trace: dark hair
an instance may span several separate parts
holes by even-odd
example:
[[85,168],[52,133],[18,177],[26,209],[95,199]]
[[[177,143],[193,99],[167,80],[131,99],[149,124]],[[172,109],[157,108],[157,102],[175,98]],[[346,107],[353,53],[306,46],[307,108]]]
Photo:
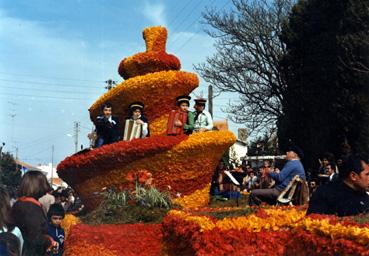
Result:
[[336,170],[336,164],[333,162],[329,162],[328,165],[330,165],[333,170]]
[[4,227],[6,227],[7,231],[12,231],[12,230],[14,227],[13,223],[12,225],[11,214],[10,216],[11,212],[10,198],[5,188],[4,187],[0,187],[0,229],[2,229]]
[[28,171],[22,178],[18,193],[19,197],[25,196],[26,197],[32,197],[38,200],[41,197],[51,190],[51,187],[48,182],[45,175],[38,171]]
[[0,233],[0,244],[1,244],[5,247],[6,253],[6,255],[11,256],[20,256],[20,242],[17,236],[16,236],[10,232],[2,232],[4,233]]
[[49,209],[47,215],[49,221],[50,221],[52,216],[60,216],[64,218],[65,216],[65,211],[61,204],[52,204]]
[[350,155],[343,163],[343,165],[339,173],[340,178],[342,179],[346,179],[349,175],[352,172],[356,172],[354,173],[360,174],[364,169],[362,165],[362,161],[367,162],[363,158],[357,155]]
[[106,108],[112,108],[112,104],[108,103],[104,103],[101,107],[101,111],[102,111]]

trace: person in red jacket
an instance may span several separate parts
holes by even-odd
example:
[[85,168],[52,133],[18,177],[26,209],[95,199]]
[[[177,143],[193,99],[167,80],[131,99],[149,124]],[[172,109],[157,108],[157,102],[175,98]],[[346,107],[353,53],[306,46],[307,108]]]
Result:
[[50,186],[45,175],[38,171],[28,171],[23,177],[18,192],[19,197],[12,208],[12,216],[14,220],[14,224],[19,227],[23,235],[24,241],[24,255],[37,255],[41,256],[46,255],[49,251],[58,251],[58,243],[53,240],[48,234],[47,218],[41,204],[38,199],[50,191]]

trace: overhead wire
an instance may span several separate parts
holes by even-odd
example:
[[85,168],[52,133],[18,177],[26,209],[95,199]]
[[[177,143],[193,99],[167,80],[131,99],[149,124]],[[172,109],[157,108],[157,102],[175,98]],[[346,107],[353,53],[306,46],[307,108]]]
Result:
[[33,77],[46,79],[55,80],[67,80],[71,81],[88,82],[105,82],[100,80],[95,80],[77,79],[72,78],[58,77],[52,77],[28,74],[19,74],[13,73],[1,72],[0,70],[0,74],[2,74],[12,76],[20,76]]
[[[193,35],[186,40],[176,51],[176,52],[180,52],[186,44],[188,44],[197,34],[201,29],[201,27],[197,29],[195,33],[193,33]],[[227,0],[227,2],[219,9],[223,10],[231,1],[232,0]],[[189,25],[191,26],[188,26],[188,28],[192,26],[194,23],[200,19],[201,15],[194,21],[194,22]]]
[[88,100],[88,98],[79,98],[67,97],[63,97],[45,96],[36,95],[22,94],[18,94],[4,93],[0,92],[0,96],[7,96],[24,97],[36,98],[45,99],[52,99],[69,100]]
[[[53,90],[45,89],[35,88],[19,87],[13,86],[15,87],[9,86],[4,86],[0,85],[0,88],[13,89],[20,90],[24,90],[39,91],[46,92],[63,93],[80,94],[87,95],[85,94],[91,93],[89,94],[94,94],[93,92],[79,91],[73,91],[57,90]],[[100,92],[95,92],[98,93]],[[103,89],[102,87],[101,89]]]
[[33,84],[41,85],[54,86],[73,87],[73,88],[77,87],[86,88],[101,88],[101,86],[86,86],[75,84],[68,84],[51,82],[47,82],[27,80],[8,79],[6,79],[0,78],[0,81],[3,81],[13,83]]

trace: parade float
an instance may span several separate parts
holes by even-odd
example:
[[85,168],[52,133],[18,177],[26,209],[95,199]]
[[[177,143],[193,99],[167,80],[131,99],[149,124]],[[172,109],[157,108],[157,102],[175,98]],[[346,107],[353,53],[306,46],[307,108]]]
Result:
[[146,52],[139,53],[122,60],[118,68],[119,73],[125,80],[99,98],[89,109],[91,120],[95,121],[101,110],[101,106],[108,101],[114,106],[114,114],[120,118],[121,124],[127,115],[129,104],[139,101],[145,104],[144,112],[150,123],[150,137],[131,141],[122,141],[68,157],[58,165],[58,174],[64,180],[78,193],[86,207],[90,210],[95,208],[101,200],[96,194],[107,187],[128,185],[127,175],[144,170],[150,172],[153,178],[153,185],[160,190],[170,189],[170,194],[185,196],[205,187],[210,181],[213,171],[223,154],[235,141],[235,136],[230,131],[215,131],[178,136],[166,136],[167,123],[170,111],[175,107],[175,98],[181,95],[188,95],[199,85],[198,75],[180,70],[180,62],[175,56],[166,53],[167,30],[163,27],[152,27],[144,30],[143,35],[146,45]]
[[125,59],[120,63],[118,72],[126,80],[102,96],[89,108],[91,120],[95,120],[101,106],[107,101],[113,104],[115,114],[123,119],[131,102],[140,101],[145,104],[145,113],[150,121],[151,137],[129,141],[122,141],[68,157],[58,165],[58,172],[61,178],[71,185],[79,195],[90,212],[96,209],[103,200],[99,193],[106,187],[114,187],[120,190],[131,189],[132,180],[136,180],[136,191],[141,180],[146,181],[139,175],[149,173],[152,177],[152,186],[161,191],[165,191],[171,194],[173,203],[177,206],[167,211],[163,220],[158,223],[146,223],[112,224],[92,225],[75,216],[68,214],[62,224],[66,232],[65,255],[94,256],[147,255],[329,255],[369,255],[369,226],[367,217],[360,218],[341,218],[319,215],[305,216],[306,207],[273,207],[251,208],[244,205],[237,207],[235,203],[229,207],[215,207],[210,204],[209,191],[209,183],[214,169],[225,150],[235,142],[235,136],[229,131],[215,131],[177,136],[165,136],[169,113],[174,106],[174,100],[177,96],[191,93],[199,84],[196,74],[180,71],[180,62],[176,57],[165,52],[167,32],[162,26],[144,29],[143,35],[146,45],[146,51]]

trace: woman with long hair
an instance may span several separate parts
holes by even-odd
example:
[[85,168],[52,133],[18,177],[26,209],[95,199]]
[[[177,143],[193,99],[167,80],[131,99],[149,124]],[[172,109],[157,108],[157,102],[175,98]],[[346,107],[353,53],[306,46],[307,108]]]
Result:
[[41,204],[38,199],[50,191],[50,186],[45,175],[38,171],[28,171],[23,177],[18,192],[18,199],[12,209],[12,215],[14,219],[14,223],[19,227],[22,232],[24,239],[24,255],[44,255],[52,250],[56,250],[58,245],[48,234],[47,223],[47,219]]

